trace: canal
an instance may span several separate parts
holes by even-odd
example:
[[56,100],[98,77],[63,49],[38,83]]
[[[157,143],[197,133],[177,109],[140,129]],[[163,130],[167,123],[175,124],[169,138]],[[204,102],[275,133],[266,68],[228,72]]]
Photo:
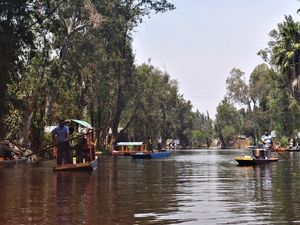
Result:
[[1,189],[0,202],[0,224],[75,224],[101,224],[105,225],[158,224],[206,225],[217,224],[300,224],[300,169],[299,152],[272,153],[274,157],[278,157],[279,161],[268,165],[240,167],[234,160],[235,156],[250,155],[250,150],[244,149],[227,150],[213,149],[201,149],[197,150],[177,150],[172,152],[170,158],[158,159],[133,159],[129,157],[99,156],[99,164],[98,169],[92,172],[54,172],[55,161],[39,162],[6,166],[0,167],[0,185]]

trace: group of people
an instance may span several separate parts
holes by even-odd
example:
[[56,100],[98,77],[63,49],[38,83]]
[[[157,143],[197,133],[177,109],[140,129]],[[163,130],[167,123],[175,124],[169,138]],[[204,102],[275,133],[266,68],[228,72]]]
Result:
[[7,140],[3,142],[0,147],[0,157],[12,160],[14,159],[18,159],[24,157],[24,153],[23,150],[20,149],[8,141]]

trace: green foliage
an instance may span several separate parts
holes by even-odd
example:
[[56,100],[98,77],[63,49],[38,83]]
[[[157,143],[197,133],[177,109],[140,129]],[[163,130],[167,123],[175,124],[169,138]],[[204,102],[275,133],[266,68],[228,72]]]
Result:
[[227,98],[224,98],[217,108],[217,112],[215,124],[215,131],[217,135],[220,139],[223,145],[223,147],[226,147],[230,145],[230,141],[232,140],[234,135],[239,134],[242,132],[243,128],[243,122],[241,114],[238,111],[228,100]]

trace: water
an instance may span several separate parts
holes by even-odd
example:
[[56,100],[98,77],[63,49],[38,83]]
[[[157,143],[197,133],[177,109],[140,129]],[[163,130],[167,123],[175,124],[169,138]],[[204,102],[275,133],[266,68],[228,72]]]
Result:
[[200,150],[174,150],[169,158],[159,159],[133,159],[129,157],[119,157],[105,156],[99,157],[99,165],[98,170],[91,172],[54,172],[55,161],[41,162],[0,167],[0,185],[1,189],[0,202],[0,224],[101,224],[105,225],[154,224],[182,224],[186,225],[211,224],[300,224],[300,169],[299,152],[281,153],[288,161],[275,153],[271,153],[279,158],[279,162],[253,167],[239,167],[233,158],[237,156],[250,155],[250,150],[230,150],[202,149]]

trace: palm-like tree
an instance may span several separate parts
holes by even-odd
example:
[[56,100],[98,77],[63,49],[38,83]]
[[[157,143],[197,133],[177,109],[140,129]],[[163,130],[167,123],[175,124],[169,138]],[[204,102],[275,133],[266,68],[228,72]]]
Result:
[[300,26],[299,22],[294,21],[291,16],[285,16],[285,20],[282,24],[278,24],[279,38],[273,49],[274,56],[274,61],[275,65],[279,66],[281,72],[284,77],[288,83],[291,89],[292,95],[300,106],[300,95],[299,90],[300,86],[299,82],[300,64]]

